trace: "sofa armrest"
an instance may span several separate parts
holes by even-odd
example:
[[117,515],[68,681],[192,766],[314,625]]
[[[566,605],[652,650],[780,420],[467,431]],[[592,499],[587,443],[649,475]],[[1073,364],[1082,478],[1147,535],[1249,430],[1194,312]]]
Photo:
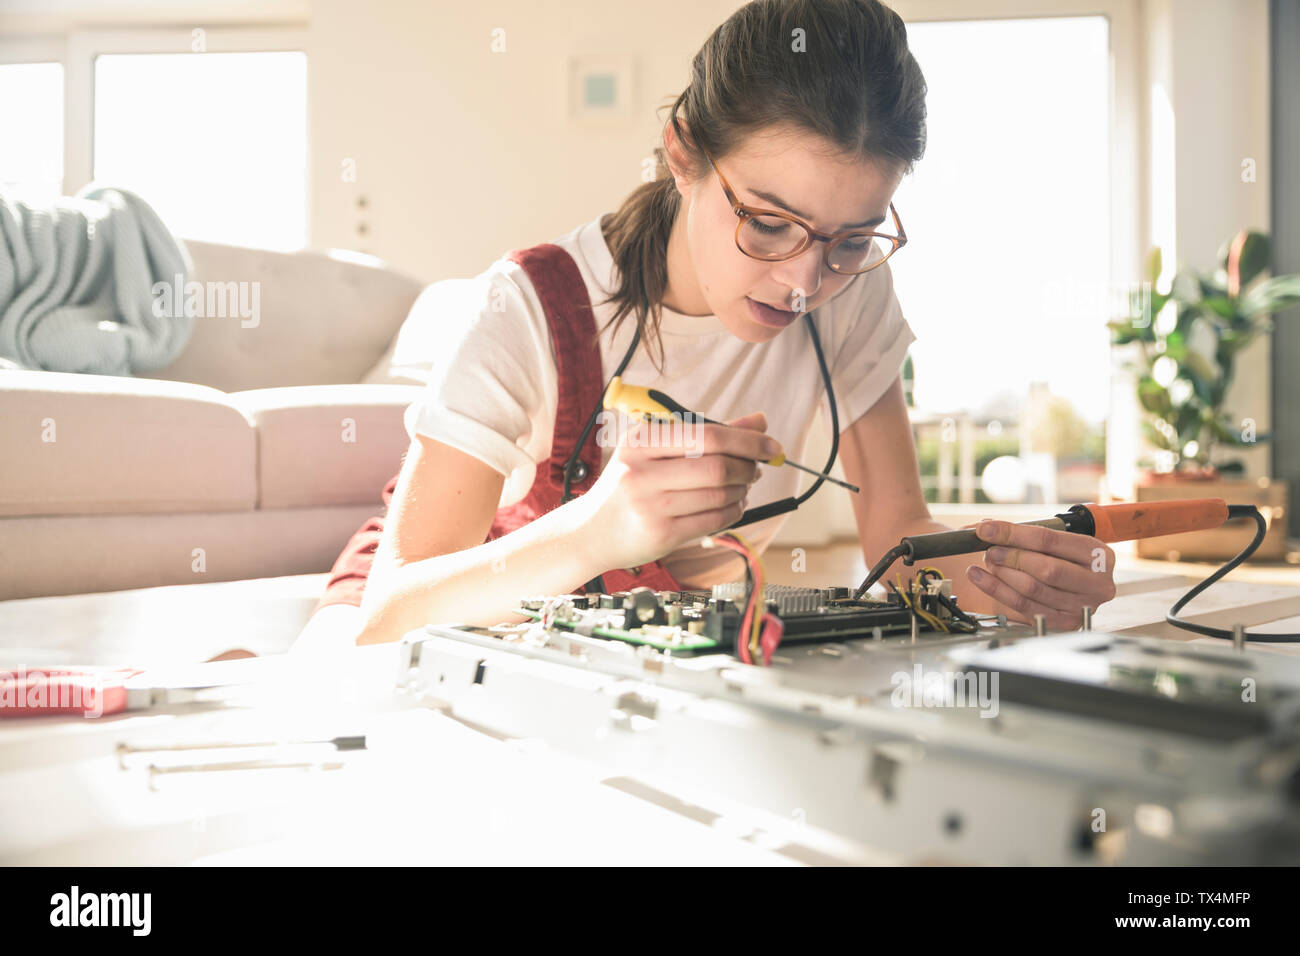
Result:
[[217,389],[179,382],[34,370],[0,371],[0,445],[6,458],[0,470],[0,516],[230,511],[252,508],[256,498],[256,439],[250,422]]
[[259,507],[265,509],[371,504],[382,513],[382,489],[397,472],[410,441],[403,422],[404,410],[424,392],[421,386],[344,384],[260,389],[233,393],[227,397],[255,426],[259,444],[258,467]]

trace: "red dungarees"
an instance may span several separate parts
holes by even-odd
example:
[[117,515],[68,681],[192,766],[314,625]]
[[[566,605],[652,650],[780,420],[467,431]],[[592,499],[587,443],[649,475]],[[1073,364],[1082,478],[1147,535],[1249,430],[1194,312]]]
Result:
[[[550,459],[538,464],[535,479],[527,496],[518,503],[498,510],[485,542],[498,538],[528,523],[561,504],[564,466],[590,415],[602,398],[604,385],[596,325],[586,286],[573,258],[558,245],[542,244],[507,255],[525,270],[540,298],[555,347],[558,378],[558,403]],[[373,517],[356,532],[334,564],[327,587],[315,610],[335,603],[360,606],[362,594],[383,529],[384,517]],[[657,590],[682,590],[682,586],[658,560],[635,569],[613,569],[601,575],[601,589],[608,593],[644,586]],[[592,430],[579,457],[587,472],[583,480],[571,482],[571,492],[583,494],[595,483],[602,466],[601,451],[596,442],[598,428]],[[390,504],[397,480],[395,475],[381,492],[385,508]]]

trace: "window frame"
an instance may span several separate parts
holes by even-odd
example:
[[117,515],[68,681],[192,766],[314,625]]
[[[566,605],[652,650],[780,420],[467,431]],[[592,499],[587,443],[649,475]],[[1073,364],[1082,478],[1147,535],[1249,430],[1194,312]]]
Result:
[[[70,196],[92,181],[94,164],[94,104],[95,60],[105,54],[150,54],[191,52],[197,56],[209,53],[262,52],[300,52],[309,56],[306,31],[295,27],[261,27],[250,29],[215,27],[161,27],[157,28],[120,30],[74,30],[68,34],[65,68],[65,144],[64,193]],[[204,53],[191,51],[195,29],[203,29]],[[311,196],[303,195],[309,213]],[[310,153],[310,131],[309,127],[307,148]]]
[[[0,38],[0,64],[59,62],[63,68],[64,92],[63,193],[71,196],[92,181],[94,156],[95,59],[102,54],[146,54],[194,52],[192,48],[196,29],[203,29],[204,53],[267,52],[299,52],[307,55],[310,72],[310,54],[307,28],[297,25],[275,25],[246,27],[161,25],[145,27],[88,29],[73,29],[60,33],[14,35]],[[310,216],[311,196],[305,194],[306,215]],[[307,149],[311,149],[309,125]]]
[[[1109,127],[1110,131],[1108,182],[1111,249],[1109,283],[1112,289],[1133,288],[1144,280],[1144,259],[1151,242],[1150,189],[1143,126],[1148,122],[1143,88],[1146,81],[1146,49],[1141,35],[1142,17],[1139,0],[887,0],[906,23],[1057,18],[1101,16],[1108,22]],[[1132,485],[1136,471],[1139,413],[1130,395],[1123,393],[1124,385],[1112,373],[1106,431],[1105,481],[1109,489],[1124,489]],[[994,510],[1004,506],[986,505],[982,510]],[[939,504],[934,506],[944,510],[952,506]]]
[[69,133],[67,119],[68,85],[68,72],[65,37],[52,35],[0,36],[0,65],[58,63],[62,68],[64,111],[63,136],[63,172],[62,185],[66,194],[67,172],[67,153]]
[[1117,287],[1141,281],[1149,226],[1146,212],[1148,205],[1140,132],[1143,121],[1142,109],[1143,51],[1138,32],[1138,0],[934,0],[891,0],[890,6],[907,22],[972,21],[1102,16],[1108,20],[1109,65],[1110,159],[1107,173],[1110,198],[1111,245],[1111,284]]

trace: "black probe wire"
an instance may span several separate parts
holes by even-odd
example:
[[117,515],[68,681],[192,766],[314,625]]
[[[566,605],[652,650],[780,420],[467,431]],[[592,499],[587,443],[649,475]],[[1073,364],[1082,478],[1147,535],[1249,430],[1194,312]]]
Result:
[[[1194,587],[1175,603],[1166,616],[1167,623],[1185,630],[1211,637],[1232,640],[1234,636],[1232,632],[1225,629],[1192,623],[1178,618],[1177,614],[1192,600],[1239,565],[1253,554],[1264,538],[1267,528],[1264,517],[1255,505],[1228,505],[1228,518],[1253,517],[1258,525],[1254,539],[1234,558]],[[1245,640],[1267,643],[1300,643],[1300,634],[1261,633],[1245,631]]]
[[796,507],[809,499],[812,495],[824,482],[837,457],[839,438],[838,415],[831,377],[826,364],[820,339],[810,313],[805,313],[805,318],[827,392],[828,403],[831,411],[832,443],[827,463],[812,485],[796,499]]
[[[589,418],[563,470],[563,487],[561,503],[566,503],[576,497],[571,491],[572,473],[583,447],[603,408],[603,399],[608,390],[608,382],[601,394],[602,398]],[[633,355],[639,342],[640,330],[639,325],[634,333],[631,344],[610,380],[623,374]]]
[[825,359],[820,339],[813,320],[814,313],[805,312],[804,317],[817,357],[831,412],[832,440],[830,453],[826,465],[813,483],[797,497],[789,497],[758,506],[744,511],[738,520],[724,530],[730,530],[794,510],[811,497],[826,480],[825,475],[831,470],[837,457],[839,440],[839,421],[832,381]]

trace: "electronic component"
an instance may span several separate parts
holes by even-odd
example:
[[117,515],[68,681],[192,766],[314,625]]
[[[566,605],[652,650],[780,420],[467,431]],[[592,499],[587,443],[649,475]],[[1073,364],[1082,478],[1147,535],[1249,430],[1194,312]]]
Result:
[[[662,591],[640,588],[627,592],[531,597],[521,602],[520,612],[546,627],[686,655],[736,651],[748,590],[744,582],[715,585],[711,590]],[[852,599],[850,587],[807,587],[764,585],[761,606],[765,613],[776,616],[783,626],[782,645],[841,641],[852,638],[910,635],[912,618],[917,617],[920,633],[972,632],[976,620],[959,609],[952,595],[951,582],[927,568],[906,594],[895,589],[887,601]]]

